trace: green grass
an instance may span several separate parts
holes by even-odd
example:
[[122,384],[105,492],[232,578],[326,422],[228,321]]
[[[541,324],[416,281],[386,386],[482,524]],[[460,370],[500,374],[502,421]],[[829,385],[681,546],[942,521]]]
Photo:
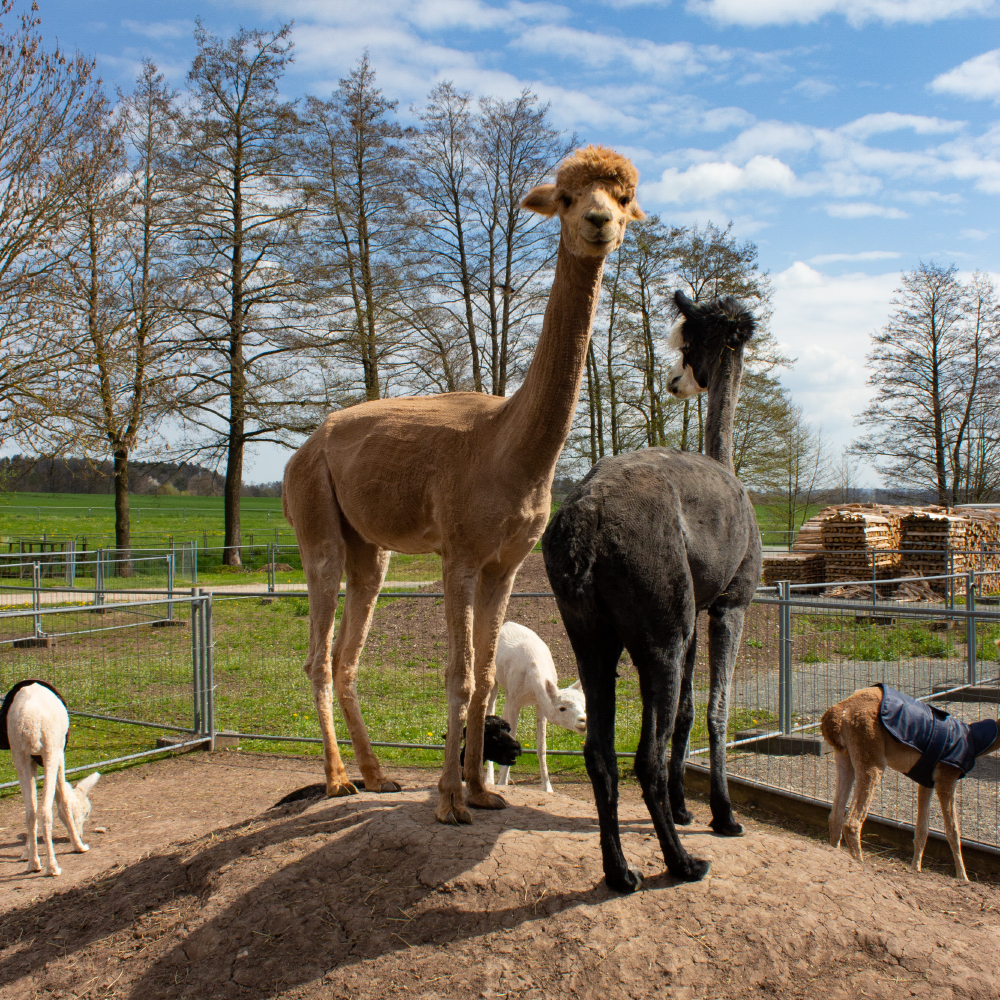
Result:
[[848,638],[836,648],[837,652],[850,659],[888,661],[911,657],[945,658],[954,656],[956,652],[948,633],[934,632],[921,625],[911,624],[906,626],[885,627],[875,626],[859,627],[853,636]]

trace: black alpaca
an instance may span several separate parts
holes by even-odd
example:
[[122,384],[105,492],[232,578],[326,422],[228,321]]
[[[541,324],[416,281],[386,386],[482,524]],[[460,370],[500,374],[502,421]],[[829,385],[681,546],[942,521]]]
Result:
[[[617,815],[618,771],[614,748],[616,668],[625,647],[638,671],[643,707],[641,735],[634,765],[669,871],[687,881],[703,878],[711,865],[686,853],[674,826],[692,821],[684,800],[684,760],[693,717],[692,675],[696,648],[695,622],[698,611],[708,609],[710,677],[708,727],[710,740],[712,829],[732,837],[743,832],[733,817],[724,772],[729,690],[745,614],[761,575],[761,543],[753,506],[732,468],[732,425],[742,369],[743,346],[756,329],[753,317],[730,297],[696,305],[679,292],[674,297],[681,314],[671,342],[683,355],[668,380],[669,391],[680,399],[707,390],[706,456],[654,447],[600,460],[557,512],[542,539],[545,564],[576,658],[587,702],[588,725],[584,754],[599,813],[604,871],[608,885],[619,891],[634,891],[642,880],[627,864],[621,848]],[[668,742],[673,750],[667,767]]]

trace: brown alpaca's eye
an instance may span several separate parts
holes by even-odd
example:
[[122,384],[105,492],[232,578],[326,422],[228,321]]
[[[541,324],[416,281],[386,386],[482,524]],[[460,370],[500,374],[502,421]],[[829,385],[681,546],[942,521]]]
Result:
[[619,202],[622,207],[624,207],[628,204],[631,199],[631,195],[624,195],[619,198]]
[[572,198],[567,195],[563,195],[559,197],[564,208],[568,209],[572,204]]

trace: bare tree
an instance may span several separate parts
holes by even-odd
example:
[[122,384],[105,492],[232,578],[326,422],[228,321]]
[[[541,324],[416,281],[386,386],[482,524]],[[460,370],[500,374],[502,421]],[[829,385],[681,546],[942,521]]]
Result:
[[385,395],[386,361],[399,346],[399,296],[407,239],[404,131],[394,117],[396,102],[388,100],[375,84],[375,72],[366,53],[329,99],[307,98],[305,160],[313,206],[314,281],[324,290],[320,300],[328,329],[317,331],[317,349],[328,349],[340,363],[361,368],[364,399],[373,400]]
[[296,171],[298,121],[293,104],[280,98],[279,84],[292,55],[289,24],[273,32],[241,29],[228,40],[210,35],[199,22],[194,37],[199,49],[187,78],[193,97],[191,111],[183,118],[177,172],[181,213],[180,242],[188,289],[185,319],[188,325],[191,387],[184,398],[184,418],[209,439],[204,447],[225,453],[226,473],[224,492],[226,564],[240,564],[240,503],[245,447],[254,442],[282,440],[283,409],[291,392],[279,392],[290,374],[281,362],[298,344],[286,335],[306,290],[298,227],[305,207]]
[[477,223],[482,233],[482,267],[478,279],[477,303],[488,349],[486,358],[492,395],[505,396],[510,382],[520,374],[520,357],[528,349],[532,324],[542,315],[549,291],[538,279],[552,264],[557,248],[557,236],[538,215],[520,210],[521,199],[574,147],[575,136],[568,139],[548,121],[548,108],[527,88],[518,97],[508,101],[490,97],[481,99],[476,144],[477,164],[482,180],[476,204]]
[[62,163],[85,133],[95,98],[92,84],[93,62],[80,55],[67,56],[58,49],[45,51],[34,4],[29,13],[15,15],[16,0],[0,0],[0,440],[5,426],[14,431],[36,426],[59,391],[57,376],[66,348],[37,307],[41,283],[53,263],[48,240],[58,230],[72,192],[71,172],[64,169]]
[[983,484],[993,477],[983,469],[971,475],[971,463],[985,461],[992,450],[986,440],[978,445],[971,437],[992,437],[990,412],[998,362],[997,309],[992,286],[980,275],[967,287],[958,279],[956,268],[921,262],[916,269],[904,275],[893,303],[895,308],[886,327],[872,337],[874,346],[868,357],[875,396],[858,421],[871,430],[856,444],[857,452],[871,459],[876,470],[896,486],[933,489],[940,504],[951,504],[963,499],[972,478]]
[[129,462],[132,451],[153,432],[166,411],[174,383],[172,329],[174,313],[170,299],[171,196],[165,168],[176,136],[176,115],[172,106],[174,97],[153,64],[146,61],[132,94],[122,94],[115,113],[104,107],[96,108],[88,130],[89,141],[65,164],[72,172],[74,196],[53,247],[57,262],[50,275],[50,297],[65,325],[66,342],[72,346],[64,365],[63,390],[50,429],[66,431],[65,439],[88,455],[109,455],[113,458],[116,548],[127,555],[131,546],[129,510]]
[[[484,391],[474,299],[480,264],[482,232],[477,229],[474,208],[483,183],[474,154],[477,118],[471,94],[456,90],[450,81],[436,85],[418,116],[421,125],[409,142],[411,204],[420,237],[417,250],[422,262],[417,275],[419,303],[431,296],[446,316],[438,313],[444,324],[435,324],[431,344],[416,347],[417,354],[437,353],[445,364],[446,358],[440,351],[440,329],[462,329],[467,340],[473,392]],[[453,365],[449,364],[445,384],[455,384]],[[431,329],[418,320],[414,325],[419,334]],[[455,354],[454,344],[448,353],[449,358]]]

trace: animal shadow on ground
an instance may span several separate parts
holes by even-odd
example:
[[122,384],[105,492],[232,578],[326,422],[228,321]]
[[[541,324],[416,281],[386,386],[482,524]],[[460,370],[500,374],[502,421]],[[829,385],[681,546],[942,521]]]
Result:
[[[597,825],[591,818],[553,815],[524,805],[481,815],[474,827],[456,828],[430,822],[428,802],[412,798],[390,802],[355,795],[332,803],[294,802],[168,855],[154,856],[112,871],[84,885],[13,911],[0,918],[0,950],[34,938],[30,947],[16,949],[0,967],[0,990],[61,956],[82,952],[94,943],[133,926],[152,911],[177,908],[176,926],[166,930],[166,947],[151,948],[148,964],[130,993],[137,1000],[159,997],[208,996],[229,981],[269,996],[316,979],[334,967],[426,944],[443,945],[614,897],[602,883],[582,891],[561,889],[571,883],[579,887],[580,839],[593,843]],[[485,866],[504,830],[576,835],[539,864],[538,848],[519,866],[508,848]],[[646,883],[649,889],[676,883],[667,873]]]

